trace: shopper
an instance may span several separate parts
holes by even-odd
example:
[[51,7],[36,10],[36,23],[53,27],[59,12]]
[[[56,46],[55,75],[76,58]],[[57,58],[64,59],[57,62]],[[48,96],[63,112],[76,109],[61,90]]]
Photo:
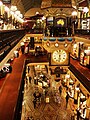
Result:
[[30,75],[29,77],[29,81],[31,84],[31,79],[32,79]]
[[77,110],[77,120],[79,120],[80,116],[80,113],[78,108]]
[[27,71],[28,69],[28,74],[30,70],[30,66],[28,66]]
[[36,108],[36,99],[33,100],[34,108]]
[[21,51],[23,55],[24,54],[25,46],[26,45],[22,45],[21,47]]
[[69,97],[68,91],[66,94],[66,108],[67,108]]
[[62,90],[62,86],[59,86],[59,91],[61,97]]
[[11,74],[12,70],[12,66],[9,66],[9,71]]

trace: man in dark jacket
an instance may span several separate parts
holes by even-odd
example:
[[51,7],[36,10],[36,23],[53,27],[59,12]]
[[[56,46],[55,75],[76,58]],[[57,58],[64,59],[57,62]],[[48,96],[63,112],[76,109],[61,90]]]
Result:
[[62,90],[62,86],[59,86],[59,89],[60,95],[61,97]]
[[69,95],[67,91],[66,98],[66,108],[67,108],[69,97]]

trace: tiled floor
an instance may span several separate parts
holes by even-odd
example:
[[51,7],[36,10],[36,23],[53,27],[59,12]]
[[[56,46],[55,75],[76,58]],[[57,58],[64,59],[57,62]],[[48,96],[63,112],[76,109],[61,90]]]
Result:
[[[76,107],[73,103],[73,99],[69,98],[69,101],[67,109],[66,106],[66,102],[65,98],[66,94],[66,89],[64,86],[63,89],[61,97],[59,93],[58,87],[55,86],[58,86],[59,82],[58,83],[53,80],[53,76],[51,76],[51,80],[50,84],[51,84],[49,88],[48,89],[48,94],[47,92],[46,97],[43,93],[43,88],[41,88],[34,84],[33,78],[31,83],[27,82],[26,83],[24,87],[25,87],[24,92],[23,105],[22,109],[22,113],[21,120],[27,120],[28,116],[30,119],[31,117],[34,118],[29,120],[32,120],[60,120],[71,120],[71,115],[72,117],[73,112],[72,110]],[[33,95],[36,89],[37,87],[38,89],[41,94],[41,99],[40,104],[35,107],[37,108],[34,108],[34,104],[33,103],[34,96]],[[31,67],[30,70],[32,72],[28,74],[32,75],[31,74],[33,75],[33,68]],[[46,103],[46,98],[49,98],[49,103]],[[55,85],[53,88],[53,84]]]

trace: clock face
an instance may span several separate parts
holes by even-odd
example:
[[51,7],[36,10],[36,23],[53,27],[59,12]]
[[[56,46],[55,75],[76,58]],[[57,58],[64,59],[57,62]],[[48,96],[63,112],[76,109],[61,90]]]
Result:
[[52,57],[54,61],[58,63],[62,63],[66,60],[67,56],[67,54],[64,50],[60,49],[62,50],[57,50],[53,52]]

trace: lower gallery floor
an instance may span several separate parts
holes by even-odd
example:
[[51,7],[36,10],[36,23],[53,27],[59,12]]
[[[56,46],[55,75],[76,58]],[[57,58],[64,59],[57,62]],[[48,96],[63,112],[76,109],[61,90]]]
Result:
[[[22,112],[22,116],[21,120],[27,120],[28,116],[29,118],[33,117],[34,120],[62,120],[66,119],[64,120],[69,120],[71,117],[73,113],[71,112],[73,112],[72,109],[73,109],[72,106],[73,102],[70,98],[69,101],[69,103],[66,109],[66,104],[65,97],[62,95],[60,96],[59,92],[56,90],[52,92],[51,88],[50,90],[49,88],[48,95],[44,97],[43,93],[39,102],[38,100],[34,109],[34,105],[33,100],[34,100],[33,95],[34,86],[30,85],[28,89],[28,91],[26,91],[24,98],[24,103]],[[65,95],[64,91],[65,92],[63,88],[63,92]],[[57,95],[54,95],[55,94]]]
[[[22,105],[22,109],[21,120],[79,120],[84,120],[86,116],[86,111],[84,114],[83,112],[83,108],[81,114],[79,115],[79,119],[78,119],[77,112],[78,107],[80,106],[78,102],[76,105],[74,96],[73,92],[73,88],[71,93],[71,89],[69,84],[68,88],[64,85],[68,83],[62,83],[66,80],[65,79],[66,74],[62,74],[62,75],[56,77],[56,74],[51,74],[51,73],[48,69],[48,73],[47,71],[48,65],[46,65],[42,63],[36,63],[36,65],[32,63],[27,66],[25,80],[24,91],[24,95]],[[69,97],[68,100],[66,98],[68,92]],[[68,70],[68,67],[65,67],[66,71]],[[29,70],[28,72],[28,68],[29,66]],[[79,80],[78,83],[76,84],[79,84]],[[82,90],[84,90],[83,87]],[[68,72],[70,72],[69,70]],[[60,88],[61,86],[61,90]],[[53,70],[53,67],[52,68]]]

